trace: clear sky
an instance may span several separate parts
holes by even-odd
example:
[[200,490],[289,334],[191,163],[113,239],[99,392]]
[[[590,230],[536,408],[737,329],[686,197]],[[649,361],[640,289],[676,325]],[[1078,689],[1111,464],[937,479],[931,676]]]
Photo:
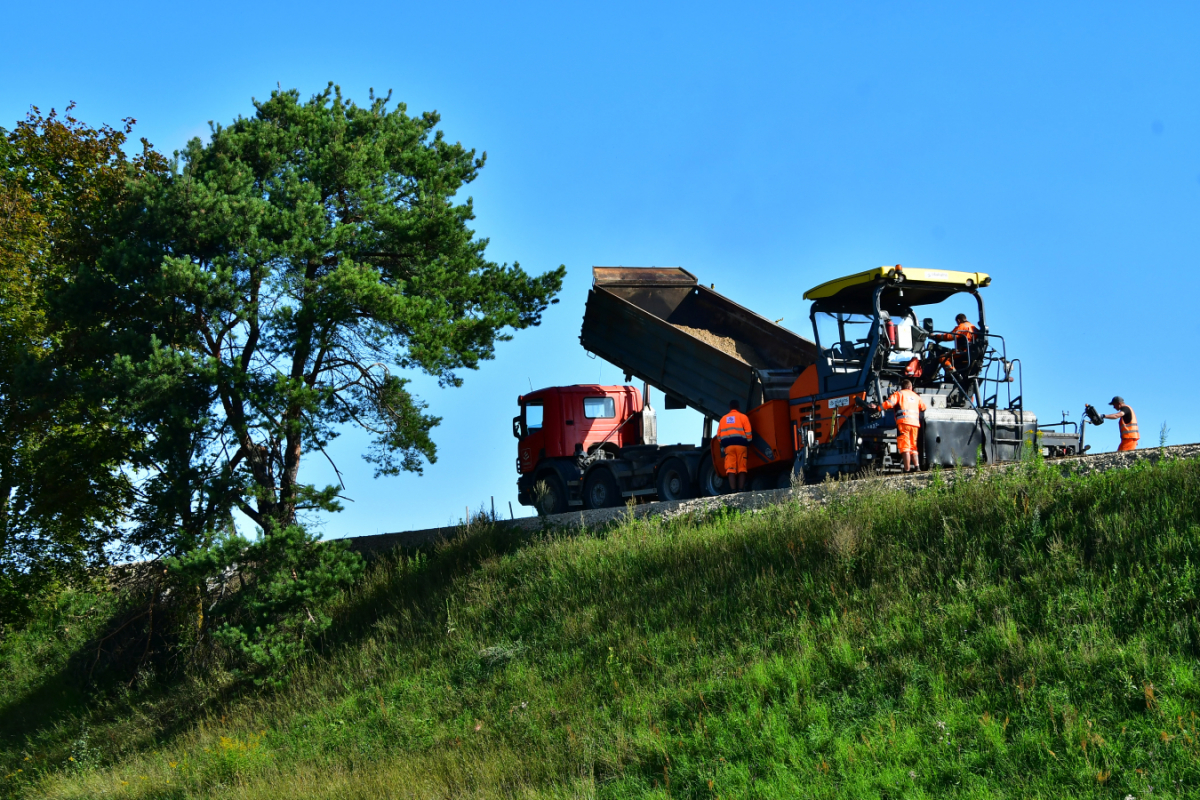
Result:
[[[549,385],[622,380],[617,369],[585,355],[577,340],[592,265],[681,265],[734,300],[811,338],[803,290],[833,277],[883,264],[989,272],[988,321],[1024,363],[1026,406],[1048,421],[1122,394],[1139,413],[1144,445],[1156,445],[1164,421],[1172,444],[1200,441],[1194,361],[1200,236],[1200,5],[1193,3],[701,3],[201,3],[9,3],[5,10],[5,52],[0,67],[0,126],[11,127],[33,103],[45,110],[75,100],[79,117],[92,125],[137,117],[137,132],[168,153],[217,122],[252,113],[251,97],[265,98],[277,83],[309,95],[334,80],[355,100],[389,88],[413,113],[437,109],[448,138],[489,153],[487,166],[473,186],[477,234],[490,239],[489,256],[537,272],[566,264],[566,287],[539,329],[520,333],[457,390],[418,377],[414,385],[444,422],[433,432],[440,453],[424,474],[377,480],[358,458],[364,438],[347,434],[332,448],[354,502],[324,522],[326,535],[366,534],[447,524],[494,498],[499,510],[516,498],[512,424],[518,394]],[[693,411],[661,411],[660,441],[697,441],[702,423]],[[1087,431],[1095,450],[1115,449],[1118,433],[1113,422]],[[333,478],[317,454],[308,473],[323,483]]]

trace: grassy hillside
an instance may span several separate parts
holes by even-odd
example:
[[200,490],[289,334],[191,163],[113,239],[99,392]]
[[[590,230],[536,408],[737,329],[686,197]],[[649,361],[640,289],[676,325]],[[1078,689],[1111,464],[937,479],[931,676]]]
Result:
[[818,509],[783,506],[756,514],[673,521],[633,521],[599,534],[532,537],[517,541],[483,527],[427,556],[378,564],[358,591],[342,600],[333,634],[276,689],[245,688],[218,671],[172,682],[145,675],[135,689],[85,695],[72,655],[105,624],[117,599],[94,592],[64,592],[31,627],[0,644],[0,795],[59,798],[712,797],[1193,797],[1200,793],[1200,620],[1200,462],[1181,461],[1086,477],[1066,477],[1035,463],[1004,476],[978,477],[908,495],[867,490]]

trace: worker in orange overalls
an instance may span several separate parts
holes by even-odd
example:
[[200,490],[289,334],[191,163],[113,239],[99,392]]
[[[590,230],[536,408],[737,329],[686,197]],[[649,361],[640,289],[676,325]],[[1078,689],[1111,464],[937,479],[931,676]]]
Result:
[[919,459],[917,445],[917,436],[920,425],[920,413],[926,410],[927,406],[921,397],[912,390],[913,383],[908,378],[901,381],[901,389],[890,396],[881,407],[885,409],[895,409],[895,418],[897,425],[897,445],[901,455],[903,472],[919,470]]
[[730,411],[722,417],[717,433],[731,491],[737,492],[745,490],[747,479],[748,449],[752,439],[752,431],[749,418],[740,412],[738,400],[734,399],[730,401]]
[[933,334],[930,338],[936,341],[955,341],[955,350],[954,354],[943,359],[942,363],[947,369],[962,370],[969,364],[969,345],[974,342],[978,332],[977,327],[969,322],[966,314],[960,313],[956,316],[956,326],[950,333]]
[[1138,427],[1137,417],[1132,408],[1128,406],[1120,395],[1112,398],[1111,404],[1117,411],[1116,413],[1104,415],[1104,419],[1119,419],[1120,442],[1118,452],[1135,450],[1140,437]]

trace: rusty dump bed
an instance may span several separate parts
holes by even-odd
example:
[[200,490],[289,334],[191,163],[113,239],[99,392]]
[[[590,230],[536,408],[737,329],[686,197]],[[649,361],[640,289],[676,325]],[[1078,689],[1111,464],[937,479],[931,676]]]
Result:
[[594,285],[588,296],[580,339],[585,349],[714,419],[727,411],[730,398],[738,398],[746,409],[777,396],[785,397],[797,371],[813,363],[817,355],[815,344],[781,327],[701,285],[693,275],[678,267],[593,267]]

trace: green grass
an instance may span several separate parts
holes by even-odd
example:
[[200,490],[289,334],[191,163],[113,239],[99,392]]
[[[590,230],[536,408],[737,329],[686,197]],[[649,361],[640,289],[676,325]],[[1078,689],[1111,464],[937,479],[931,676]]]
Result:
[[1175,461],[1086,477],[1066,476],[1036,464],[908,494],[865,490],[816,509],[782,505],[759,513],[671,521],[632,521],[601,532],[523,537],[481,528],[425,557],[380,562],[339,606],[331,635],[274,690],[247,689],[219,670],[183,679],[143,679],[138,689],[86,694],[68,663],[104,623],[94,592],[65,592],[30,629],[0,643],[0,792],[9,796],[170,798],[591,797],[943,798],[948,797],[1185,797],[1200,794],[1200,619],[1200,461]]

